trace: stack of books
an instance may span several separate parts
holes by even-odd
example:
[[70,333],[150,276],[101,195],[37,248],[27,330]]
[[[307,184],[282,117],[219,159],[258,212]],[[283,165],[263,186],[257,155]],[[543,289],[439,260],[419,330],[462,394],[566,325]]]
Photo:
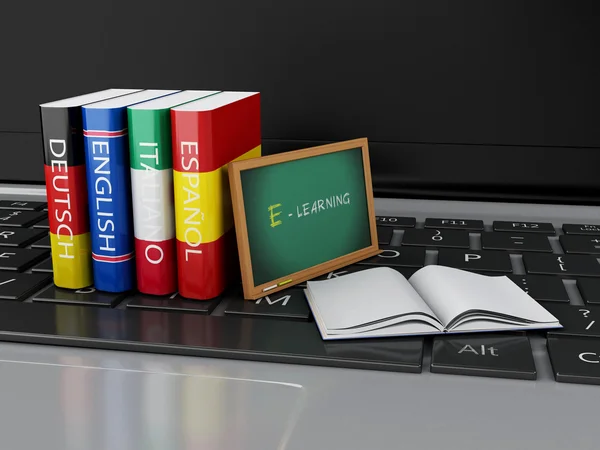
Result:
[[122,292],[133,290],[152,295],[168,295],[176,292],[188,299],[207,300],[218,296],[240,275],[227,168],[231,161],[261,156],[260,92],[128,89],[108,89],[40,105],[54,281],[56,286],[67,289],[79,289],[93,285],[99,291]]

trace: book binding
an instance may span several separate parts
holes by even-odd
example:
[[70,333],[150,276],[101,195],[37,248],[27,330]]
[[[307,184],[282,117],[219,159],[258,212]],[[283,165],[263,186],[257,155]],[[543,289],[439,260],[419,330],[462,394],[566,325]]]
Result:
[[[239,277],[239,264],[227,168],[231,161],[261,156],[260,105],[260,93],[254,93],[241,99],[224,104],[214,109],[200,110],[173,108],[171,112],[173,140],[173,173],[175,208],[175,221],[179,292],[183,297],[198,300],[206,300],[219,296],[231,282]],[[213,103],[228,92],[223,92],[210,97]]]
[[44,155],[44,169],[48,208],[48,214],[54,282],[56,286],[69,289],[78,289],[91,285],[93,280],[87,196],[81,115],[79,107],[65,108],[48,108],[40,107],[42,128]]
[[166,295],[177,291],[174,213],[170,119],[168,110],[136,110],[128,109],[128,120],[130,132],[130,165],[136,262],[137,289],[142,293],[154,295]]
[[134,288],[134,252],[133,243],[128,152],[128,133],[126,121],[122,120],[120,111],[112,111],[91,109],[87,111],[84,107],[84,130],[91,227],[92,260],[95,285],[98,290],[112,292],[123,292]]

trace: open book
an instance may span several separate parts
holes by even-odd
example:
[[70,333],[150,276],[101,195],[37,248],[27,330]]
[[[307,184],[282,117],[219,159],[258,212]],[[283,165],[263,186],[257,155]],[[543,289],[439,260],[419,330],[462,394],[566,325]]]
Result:
[[557,319],[506,276],[487,276],[439,265],[429,265],[415,272],[408,280],[396,270],[386,267],[373,268],[322,281],[308,281],[305,293],[323,339],[339,339],[451,333],[481,332],[507,330],[525,330],[562,327]]

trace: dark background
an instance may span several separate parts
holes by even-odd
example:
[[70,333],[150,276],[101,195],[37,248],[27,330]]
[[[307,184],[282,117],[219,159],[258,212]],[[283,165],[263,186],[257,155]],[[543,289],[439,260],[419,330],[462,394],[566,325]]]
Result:
[[180,0],[105,0],[101,2],[36,0],[25,2],[4,2],[0,8],[2,63],[0,70],[0,120],[0,181],[43,182],[42,157],[38,104],[111,87],[191,89],[252,90],[261,91],[264,152],[269,153],[359,137],[369,138],[375,195],[592,203],[600,205],[600,2],[501,1],[309,0],[300,2],[253,0],[186,1]]

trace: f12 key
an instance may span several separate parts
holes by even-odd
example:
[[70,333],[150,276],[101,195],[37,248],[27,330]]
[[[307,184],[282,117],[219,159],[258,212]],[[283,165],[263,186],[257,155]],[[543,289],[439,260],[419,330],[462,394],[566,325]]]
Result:
[[504,232],[537,233],[551,235],[555,235],[556,231],[552,223],[538,222],[520,222],[498,221],[493,221],[493,231]]

